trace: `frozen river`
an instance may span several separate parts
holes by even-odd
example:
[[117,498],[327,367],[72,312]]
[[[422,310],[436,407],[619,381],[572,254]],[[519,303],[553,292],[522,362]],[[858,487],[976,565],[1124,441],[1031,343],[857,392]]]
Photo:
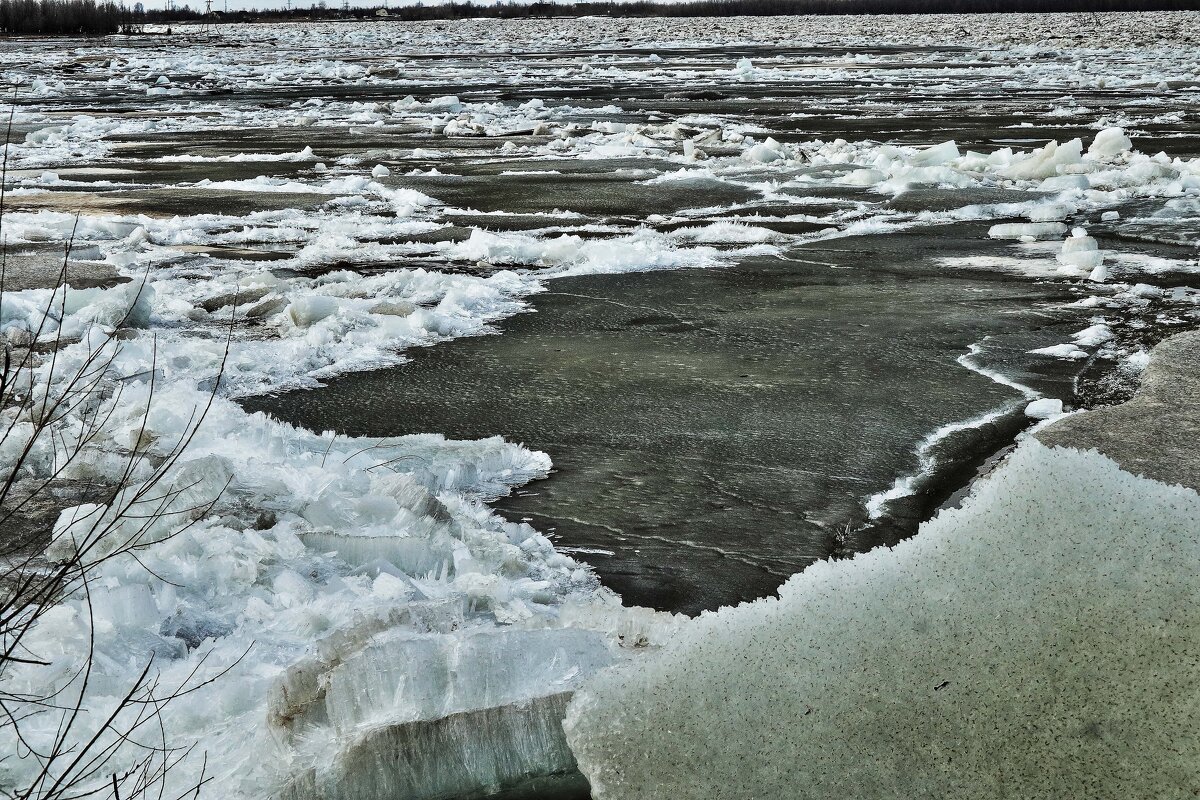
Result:
[[[147,554],[152,576],[129,570],[111,575],[112,681],[137,634],[176,643],[161,618],[193,620],[221,665],[255,642],[250,678],[210,710],[198,698],[181,725],[228,757],[218,778],[232,796],[287,783],[298,796],[387,796],[392,783],[355,792],[341,756],[306,764],[312,753],[363,755],[365,731],[566,693],[595,668],[626,657],[631,625],[650,643],[669,619],[620,611],[619,603],[690,614],[765,596],[810,563],[899,542],[965,486],[987,460],[1042,417],[1126,398],[1155,342],[1200,320],[1200,48],[1195,14],[961,18],[478,21],[216,27],[212,32],[85,41],[0,41],[4,83],[16,85],[3,224],[7,252],[4,330],[33,329],[67,240],[74,237],[60,324],[68,341],[135,308],[116,367],[135,389],[155,374],[151,435],[170,439],[214,385],[231,317],[236,323],[216,405],[195,445],[194,486],[229,490],[183,541]],[[313,641],[352,642],[316,666],[355,701],[318,713],[277,705]],[[467,691],[429,664],[507,663],[555,653]],[[373,676],[370,658],[424,669],[403,702]],[[104,479],[104,448],[119,452],[138,425],[119,418],[85,477]],[[286,756],[241,772],[237,755],[247,737]],[[185,675],[199,656],[191,646],[169,667]],[[476,774],[438,779],[469,786]]]

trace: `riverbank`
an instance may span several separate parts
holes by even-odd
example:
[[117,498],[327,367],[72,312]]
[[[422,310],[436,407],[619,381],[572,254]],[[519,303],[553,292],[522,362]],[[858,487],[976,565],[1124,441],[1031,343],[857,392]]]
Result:
[[1200,332],[1189,332],[1169,338],[1155,348],[1136,392],[1128,402],[1066,417],[1039,431],[1036,438],[1048,445],[1098,451],[1117,462],[1126,471],[1168,484],[1184,486],[1200,491]]

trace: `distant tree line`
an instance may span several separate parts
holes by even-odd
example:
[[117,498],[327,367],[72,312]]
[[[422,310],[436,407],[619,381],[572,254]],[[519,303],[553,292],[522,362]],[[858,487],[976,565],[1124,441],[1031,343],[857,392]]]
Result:
[[[94,36],[120,33],[133,34],[140,33],[146,23],[169,23],[205,20],[205,14],[186,5],[145,11],[140,1],[131,8],[121,3],[110,0],[13,0],[0,0],[0,35],[75,35]],[[264,16],[261,12],[249,12],[245,18],[252,19]]]
[[100,35],[116,33],[135,23],[133,12],[112,2],[94,2],[90,0],[0,0],[0,35],[42,35],[49,34],[72,35]]
[[[570,16],[663,17],[829,15],[989,13],[1009,12],[1026,13],[1200,10],[1200,0],[682,0],[675,2],[588,0],[558,3],[548,1],[487,3],[455,2],[394,6],[384,12],[389,19],[404,21],[445,20],[476,18],[540,18]],[[322,2],[309,9],[242,11],[207,16],[186,6],[145,12],[139,2],[134,10],[109,0],[0,0],[0,35],[99,35],[140,32],[146,23],[167,23],[206,20],[236,22],[319,19],[376,18],[383,8],[353,8],[348,12]]]
[[[176,6],[172,4],[171,8],[146,10],[137,14],[140,21],[154,23],[199,21],[205,19],[204,12],[192,9],[191,5]],[[220,16],[217,14],[213,14],[212,19]],[[203,0],[198,1],[203,4]]]
[[575,2],[554,1],[479,3],[471,0],[395,6],[388,9],[355,7],[345,12],[335,1],[331,3],[320,2],[311,8],[231,12],[223,17],[227,21],[267,21],[315,19],[374,18],[383,11],[388,19],[403,21],[449,20],[475,18],[500,18],[509,19],[575,16],[647,17],[699,17],[820,15],[1019,13],[1065,13],[1200,10],[1200,0],[678,0],[674,2],[590,0]]

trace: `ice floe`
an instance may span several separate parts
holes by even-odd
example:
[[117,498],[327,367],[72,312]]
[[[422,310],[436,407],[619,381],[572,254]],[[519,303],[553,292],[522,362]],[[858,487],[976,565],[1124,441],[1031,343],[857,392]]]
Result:
[[1163,796],[1196,779],[1195,705],[1179,700],[1194,691],[1194,672],[1188,657],[1200,644],[1200,615],[1193,600],[1200,499],[1194,491],[1130,475],[1099,453],[1047,448],[1031,439],[977,487],[963,508],[942,512],[909,541],[843,561],[823,562],[794,577],[774,597],[701,616],[647,663],[607,670],[588,682],[568,706],[567,738],[597,798],[654,798],[890,796],[989,797],[1011,792],[1030,797],[1074,795],[1083,785],[1093,797]]

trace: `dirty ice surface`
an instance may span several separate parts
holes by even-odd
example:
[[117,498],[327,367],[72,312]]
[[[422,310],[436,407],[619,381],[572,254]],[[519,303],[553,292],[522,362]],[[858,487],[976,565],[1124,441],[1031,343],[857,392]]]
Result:
[[[839,276],[829,296],[863,276],[910,269],[1003,295],[977,328],[965,324],[917,359],[978,388],[952,404],[901,392],[915,410],[904,431],[880,446],[890,459],[836,484],[837,512],[804,521],[807,543],[791,558],[762,535],[736,557],[768,575],[763,593],[817,557],[870,544],[852,531],[894,514],[956,455],[949,443],[984,428],[1003,431],[1126,391],[1157,337],[1195,323],[1200,225],[1200,143],[1191,124],[1200,98],[1195,14],[894,18],[862,23],[849,19],[603,20],[231,27],[207,37],[4,42],[2,76],[17,91],[5,197],[6,288],[0,324],[10,342],[27,342],[48,303],[57,313],[41,334],[69,339],[60,364],[83,363],[106,325],[129,324],[111,363],[122,404],[67,476],[85,482],[111,477],[131,440],[167,451],[214,387],[230,318],[237,319],[215,404],[168,484],[185,489],[138,559],[107,562],[96,582],[94,627],[75,597],[49,615],[27,644],[54,664],[9,675],[14,691],[80,690],[72,668],[94,633],[100,664],[87,687],[91,704],[103,709],[153,654],[167,684],[236,664],[231,675],[169,707],[165,721],[177,743],[201,742],[220,796],[328,796],[370,773],[358,796],[471,794],[575,770],[556,716],[587,674],[656,648],[682,620],[622,606],[591,568],[618,550],[626,575],[640,560],[685,563],[701,548],[659,540],[646,555],[616,537],[576,540],[558,519],[559,547],[528,523],[501,518],[487,503],[551,471],[551,458],[510,438],[446,439],[437,427],[417,435],[359,438],[246,411],[233,400],[317,386],[404,362],[412,348],[490,332],[558,287],[645,271],[803,269]],[[457,770],[424,771],[444,727],[467,718],[478,737]],[[81,506],[63,511],[46,557],[67,556],[105,508]],[[883,262],[861,263],[855,251],[924,236],[920,263],[906,266],[890,244]],[[400,740],[411,755],[409,772],[357,769]],[[70,239],[69,289],[52,294],[47,277]],[[0,787],[21,785],[27,759],[2,765]],[[519,508],[538,524],[556,517],[532,496]],[[692,587],[723,569],[723,555],[690,577]],[[185,787],[199,765],[186,762],[171,778]],[[45,447],[32,467],[49,471],[55,452]],[[394,687],[369,684],[385,663]],[[723,463],[725,475],[771,465]],[[883,306],[895,287],[868,283]],[[1004,329],[1004,347],[989,342],[989,324]],[[56,732],[33,729],[35,747]]]
[[652,659],[604,672],[573,698],[566,723],[569,740],[596,798],[828,798],[833,797],[1060,798],[1184,797],[1198,778],[1194,657],[1200,644],[1200,606],[1195,599],[1200,498],[1194,490],[1132,475],[1099,453],[1049,448],[1030,438],[965,503],[923,525],[915,538],[849,560],[823,562],[790,579],[777,596],[702,616]]

